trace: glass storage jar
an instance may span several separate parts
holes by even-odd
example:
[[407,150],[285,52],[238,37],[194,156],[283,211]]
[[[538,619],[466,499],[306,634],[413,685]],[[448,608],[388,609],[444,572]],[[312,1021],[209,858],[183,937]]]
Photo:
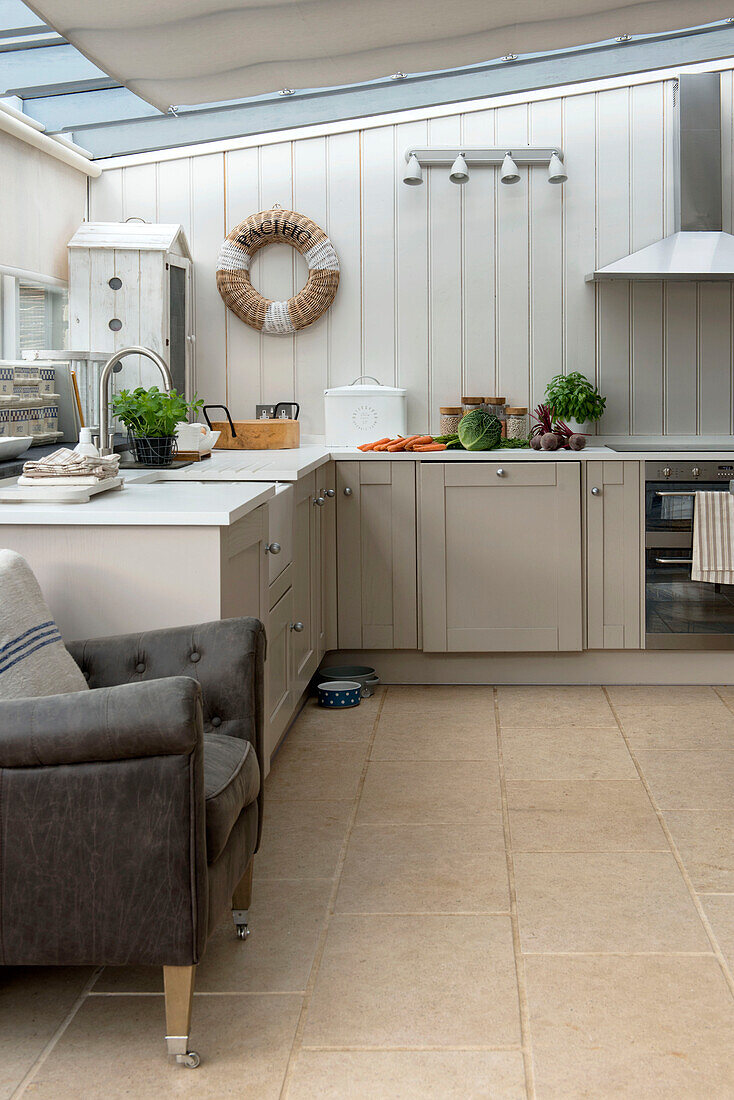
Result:
[[496,416],[500,420],[502,431],[502,437],[505,438],[507,434],[506,415],[506,401],[505,397],[484,397],[484,406],[487,412]]
[[528,419],[528,409],[525,407],[506,407],[506,413],[507,439],[527,439],[529,430]]
[[463,415],[463,411],[461,407],[451,406],[453,407],[440,407],[440,435],[447,435],[455,434],[458,429],[458,425]]
[[462,402],[463,413],[466,414],[470,412],[479,410],[482,406],[484,400],[480,397],[470,397],[462,396],[461,400]]

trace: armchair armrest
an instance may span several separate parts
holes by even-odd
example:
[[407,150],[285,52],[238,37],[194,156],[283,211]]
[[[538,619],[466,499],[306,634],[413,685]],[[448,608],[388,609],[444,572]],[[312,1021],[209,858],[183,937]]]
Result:
[[0,965],[191,965],[198,962],[207,938],[208,900],[201,696],[199,685],[189,677],[174,678],[38,699],[0,701],[0,895],[2,902]]
[[38,698],[0,701],[0,768],[33,767],[108,761],[193,752],[201,735],[201,692],[198,683],[190,677],[180,677]]

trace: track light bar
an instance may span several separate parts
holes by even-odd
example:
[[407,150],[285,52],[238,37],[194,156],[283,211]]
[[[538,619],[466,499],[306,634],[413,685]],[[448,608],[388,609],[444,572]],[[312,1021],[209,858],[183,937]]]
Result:
[[497,166],[502,168],[502,182],[513,183],[519,180],[518,166],[547,166],[549,183],[564,183],[567,177],[561,146],[513,146],[482,147],[452,146],[435,146],[430,147],[410,147],[405,152],[405,158],[408,168],[403,177],[405,183],[416,185],[422,183],[422,168],[442,166],[450,167],[450,179],[456,183],[466,183],[469,177],[469,167]]

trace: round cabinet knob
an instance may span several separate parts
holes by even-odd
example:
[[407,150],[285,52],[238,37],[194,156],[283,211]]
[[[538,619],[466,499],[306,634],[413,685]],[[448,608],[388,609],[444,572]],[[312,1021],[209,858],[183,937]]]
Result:
[[335,490],[330,488],[321,490],[321,495],[328,498],[333,498],[335,495]]
[[671,477],[672,472],[671,468],[669,466],[665,466],[667,467],[664,467],[662,472],[664,477],[667,478]]
[[281,551],[281,545],[277,542],[273,542],[265,545],[265,553],[270,553],[277,556]]
[[701,473],[701,471],[699,467],[693,467],[692,470],[692,476],[695,477],[699,477]]
[[601,490],[597,487],[595,486],[591,488],[591,494],[595,496],[597,496],[601,494]]
[[313,505],[321,507],[325,504],[325,498],[321,496],[317,496],[313,501]]
[[497,468],[496,473],[498,477],[503,477],[505,476],[505,472],[504,468],[500,467],[501,468]]
[[298,621],[291,624],[291,630],[298,633],[302,632],[304,629],[304,625],[302,621]]
[[344,495],[348,497],[352,496],[353,494],[353,490],[349,487],[345,487],[344,491]]

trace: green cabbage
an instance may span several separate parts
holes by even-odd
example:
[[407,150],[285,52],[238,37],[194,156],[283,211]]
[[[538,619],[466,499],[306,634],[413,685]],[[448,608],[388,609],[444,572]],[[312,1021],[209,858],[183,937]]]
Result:
[[476,410],[466,414],[460,421],[458,427],[459,440],[464,448],[469,451],[478,451],[491,450],[499,444],[502,432],[500,420],[494,415],[480,410]]

